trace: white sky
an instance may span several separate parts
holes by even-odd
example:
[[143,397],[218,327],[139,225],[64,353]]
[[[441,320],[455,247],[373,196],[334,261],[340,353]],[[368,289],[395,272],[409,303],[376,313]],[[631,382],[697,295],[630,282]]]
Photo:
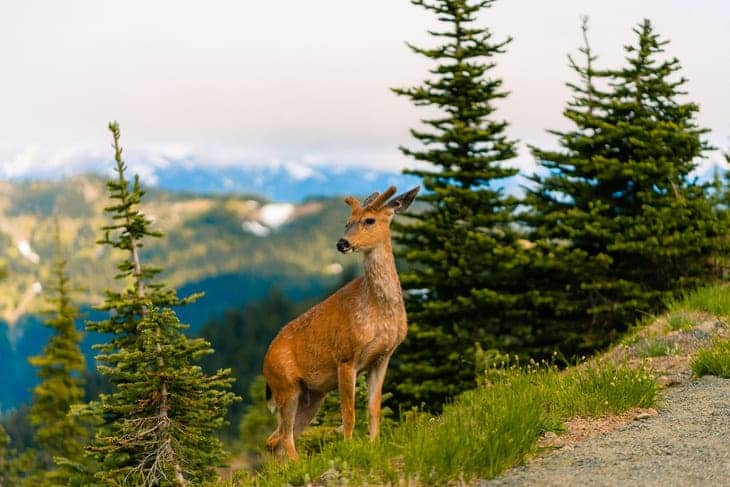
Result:
[[[0,10],[0,175],[20,174],[44,167],[72,168],[77,160],[108,154],[107,120],[116,119],[122,124],[123,143],[141,158],[191,156],[214,163],[285,159],[317,164],[332,161],[398,169],[409,163],[397,150],[398,144],[410,144],[408,131],[424,113],[390,92],[388,87],[408,85],[424,79],[429,63],[409,51],[403,42],[430,43],[425,30],[433,25],[432,16],[405,0],[211,1],[125,0],[7,1]],[[554,144],[544,129],[566,127],[561,113],[569,94],[563,83],[572,79],[565,57],[580,46],[579,16],[591,16],[591,41],[602,62],[614,66],[622,60],[622,45],[634,40],[631,27],[648,16],[662,36],[670,39],[669,53],[681,59],[691,99],[701,104],[699,123],[712,129],[711,141],[726,148],[730,141],[730,0],[501,0],[480,19],[500,38],[514,36],[508,53],[498,58],[498,71],[511,95],[501,106],[499,116],[510,121],[509,135],[529,144]],[[530,167],[532,158],[524,153],[518,165]]]

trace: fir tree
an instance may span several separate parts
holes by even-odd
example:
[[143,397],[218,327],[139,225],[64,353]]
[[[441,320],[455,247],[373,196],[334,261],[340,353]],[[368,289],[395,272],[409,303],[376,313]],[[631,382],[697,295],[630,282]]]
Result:
[[596,70],[588,41],[582,50],[586,64],[579,66],[571,58],[571,66],[581,79],[580,84],[569,84],[575,95],[563,114],[575,125],[569,132],[554,131],[562,150],[552,151],[531,148],[547,175],[532,176],[536,186],[527,198],[533,209],[529,219],[534,228],[533,240],[537,243],[525,281],[535,284],[533,321],[540,324],[536,344],[545,348],[558,346],[569,353],[604,345],[619,331],[625,330],[640,314],[659,310],[666,299],[713,277],[707,259],[717,251],[722,227],[707,198],[706,190],[688,175],[708,147],[701,137],[707,130],[698,127],[694,120],[698,105],[679,102],[686,79],[674,77],[681,67],[677,59],[660,60],[667,41],[660,40],[647,19],[634,31],[638,38],[637,46],[625,46],[627,67],[616,70]]
[[[723,188],[718,191],[721,195],[720,199],[720,203],[725,206],[726,213],[730,206],[730,170],[726,170],[724,174],[724,185],[721,184],[717,185]],[[730,151],[723,154],[725,160],[727,164],[730,164]]]
[[446,399],[475,386],[475,342],[483,348],[505,347],[520,341],[528,330],[510,314],[519,298],[519,280],[513,275],[520,252],[517,233],[512,225],[516,201],[497,188],[501,180],[515,175],[517,170],[504,167],[503,162],[516,156],[515,142],[505,136],[506,122],[494,119],[495,102],[507,96],[500,80],[491,74],[495,65],[493,57],[504,52],[511,39],[493,42],[490,30],[475,25],[478,15],[491,6],[494,0],[412,0],[413,4],[432,12],[445,27],[443,31],[430,33],[442,44],[431,48],[409,47],[416,53],[434,61],[436,65],[431,71],[432,77],[419,86],[393,90],[396,94],[408,97],[415,105],[438,109],[439,115],[423,121],[426,128],[410,130],[421,148],[401,148],[403,154],[435,168],[404,171],[422,178],[426,192],[420,199],[426,210],[412,215],[412,224],[397,227],[400,255],[409,265],[409,271],[401,274],[409,320],[409,336],[397,352],[390,380],[401,406],[423,405],[437,411]]
[[91,406],[104,419],[89,450],[101,466],[96,478],[115,485],[197,485],[215,477],[214,469],[223,459],[222,445],[214,434],[223,424],[228,406],[238,398],[227,390],[233,381],[227,369],[207,376],[196,363],[203,356],[213,352],[206,340],[188,338],[183,331],[188,327],[180,323],[171,307],[185,304],[199,296],[179,299],[174,290],[154,280],[160,269],[143,264],[140,253],[145,238],[162,236],[150,228],[151,222],[139,208],[144,193],[136,176],[131,186],[125,175],[125,167],[119,142],[119,126],[112,122],[109,127],[113,137],[117,177],[106,185],[115,203],[106,209],[114,221],[104,228],[105,236],[99,243],[124,251],[128,257],[117,264],[117,279],[129,286],[121,292],[108,291],[101,309],[111,311],[108,320],[88,324],[88,329],[113,336],[109,342],[98,346],[99,372],[111,379],[116,388],[113,393],[100,395],[99,402]]
[[5,487],[10,485],[10,474],[11,470],[9,465],[10,461],[9,448],[10,439],[1,424],[0,427],[0,487]]
[[239,425],[241,444],[242,449],[251,455],[263,453],[266,440],[276,426],[276,419],[269,410],[267,405],[265,389],[266,389],[266,382],[263,375],[259,375],[254,378],[250,385],[248,396],[251,402],[246,408]]
[[0,425],[0,487],[13,487],[21,485],[34,486],[39,484],[39,473],[40,469],[37,452],[33,448],[28,448],[19,453],[11,444],[11,440],[2,425]]
[[[80,461],[84,455],[83,447],[89,436],[88,430],[80,421],[78,416],[69,415],[72,405],[79,404],[83,401],[83,375],[85,368],[85,360],[80,348],[81,334],[74,326],[78,313],[69,296],[69,279],[66,274],[66,262],[62,256],[60,229],[56,222],[56,253],[53,271],[55,280],[52,285],[52,293],[49,299],[51,307],[47,312],[52,316],[44,323],[54,331],[41,355],[29,358],[29,362],[38,369],[39,383],[33,390],[33,402],[30,409],[30,421],[36,427],[35,434],[38,446],[48,459],[62,457],[71,462]],[[66,483],[64,471],[54,470],[45,474],[44,483]]]

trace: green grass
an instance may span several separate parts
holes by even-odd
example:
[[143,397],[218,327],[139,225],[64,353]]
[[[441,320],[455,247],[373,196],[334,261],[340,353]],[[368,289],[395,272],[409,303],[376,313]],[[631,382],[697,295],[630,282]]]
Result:
[[669,303],[669,311],[673,313],[677,312],[696,311],[704,312],[722,317],[730,317],[730,286],[722,284],[718,284],[708,287],[702,288],[690,293],[680,300]]
[[[560,432],[566,420],[574,416],[595,417],[607,414],[620,414],[633,407],[652,407],[658,399],[658,387],[653,377],[643,368],[632,369],[628,365],[597,361],[578,365],[562,372],[551,366],[533,364],[525,368],[510,365],[488,369],[483,379],[489,384],[463,394],[446,407],[442,415],[434,417],[421,413],[408,414],[403,421],[385,429],[379,441],[372,443],[361,433],[348,443],[339,439],[323,443],[318,453],[306,453],[300,448],[301,459],[297,462],[267,461],[256,475],[241,471],[231,485],[254,485],[258,486],[305,485],[312,482],[326,484],[396,484],[404,481],[421,485],[440,485],[455,481],[492,477],[513,466],[521,463],[537,450],[536,441],[546,431]],[[666,331],[689,330],[696,326],[700,312],[730,319],[730,287],[717,285],[697,290],[670,304],[666,320]],[[695,376],[710,374],[730,378],[730,340],[716,340],[713,347],[700,352],[691,363]],[[623,339],[634,341],[647,340],[641,354],[644,358],[677,354],[677,347],[656,337],[643,338],[634,332]]]
[[298,462],[267,462],[256,476],[241,472],[232,485],[255,485],[259,486],[302,485],[324,478],[333,484],[394,483],[404,479],[426,485],[439,485],[458,479],[491,478],[507,468],[519,464],[536,449],[536,441],[544,431],[560,431],[565,420],[576,415],[593,416],[623,412],[632,407],[650,407],[656,402],[658,388],[652,377],[644,370],[604,362],[584,364],[563,373],[554,367],[534,365],[522,370],[515,368],[495,369],[489,372],[490,385],[481,386],[460,396],[436,418],[422,413],[412,413],[401,423],[385,431],[379,441],[372,443],[362,435],[349,442],[337,441],[324,445],[319,454],[303,455]]
[[690,330],[697,325],[697,320],[689,313],[685,311],[675,311],[667,315],[667,327],[669,331],[686,331]]
[[730,378],[730,339],[726,338],[724,339],[716,339],[712,347],[701,350],[691,362],[691,367],[695,376],[713,375],[725,378]]
[[680,354],[680,348],[676,345],[670,343],[664,340],[658,339],[654,339],[647,341],[645,347],[640,351],[640,355],[642,358],[657,357],[675,355]]

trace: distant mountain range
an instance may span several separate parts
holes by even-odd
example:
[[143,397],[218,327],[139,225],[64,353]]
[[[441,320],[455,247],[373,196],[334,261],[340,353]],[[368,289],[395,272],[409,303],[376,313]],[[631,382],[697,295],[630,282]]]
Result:
[[419,184],[419,178],[402,174],[347,166],[333,167],[308,166],[299,164],[287,164],[270,167],[230,167],[216,168],[170,164],[164,167],[156,168],[153,173],[158,188],[171,191],[193,192],[207,194],[223,194],[227,193],[260,195],[275,201],[297,203],[314,196],[329,197],[349,194],[360,195],[377,190],[381,191],[391,185],[405,189]]
[[[324,165],[296,162],[270,163],[211,164],[195,159],[147,159],[131,158],[130,173],[138,172],[144,185],[167,191],[200,194],[249,194],[275,201],[297,203],[311,197],[326,197],[367,193],[393,185],[402,188],[418,184],[419,179],[399,172],[347,165]],[[0,166],[0,178],[13,182],[42,181],[57,181],[73,175],[85,174],[108,175],[112,165],[111,161],[91,158],[70,161],[62,166],[54,165],[45,166],[36,164],[26,167]]]

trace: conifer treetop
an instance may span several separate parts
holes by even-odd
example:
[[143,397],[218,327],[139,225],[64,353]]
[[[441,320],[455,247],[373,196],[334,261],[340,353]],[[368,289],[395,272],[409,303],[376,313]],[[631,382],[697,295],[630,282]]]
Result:
[[503,193],[500,180],[518,174],[504,163],[517,155],[516,142],[506,136],[507,122],[496,117],[496,103],[509,94],[493,71],[496,57],[504,52],[511,39],[494,40],[491,31],[479,23],[494,1],[462,0],[421,0],[411,2],[436,15],[440,27],[429,32],[436,47],[409,46],[415,53],[432,61],[429,78],[416,86],[392,89],[396,94],[408,98],[414,105],[430,108],[429,117],[411,131],[416,148],[401,147],[402,153],[418,162],[423,169],[409,169],[403,172],[420,176],[426,192],[420,199],[421,211],[412,214],[408,225],[394,223],[398,255],[409,263],[408,269],[400,274],[409,320],[409,334],[397,352],[394,370],[388,376],[400,404],[406,407],[426,404],[431,410],[438,411],[448,398],[475,386],[475,342],[487,349],[521,336],[525,327],[514,326],[516,319],[505,312],[513,308],[520,292],[512,275],[519,257],[518,230],[515,221],[516,198]]
[[207,376],[196,363],[200,358],[213,352],[207,340],[186,337],[187,325],[181,324],[172,308],[188,302],[200,295],[180,300],[175,291],[153,280],[160,270],[143,264],[139,251],[147,237],[159,238],[162,234],[150,229],[151,222],[140,209],[143,193],[137,176],[131,185],[124,176],[125,168],[119,143],[119,126],[111,122],[117,177],[106,185],[114,204],[106,209],[114,222],[104,227],[105,235],[98,243],[126,251],[127,257],[117,264],[117,280],[128,285],[122,292],[107,291],[105,303],[99,308],[111,311],[108,320],[86,324],[91,329],[112,335],[108,342],[94,347],[102,352],[96,357],[100,373],[109,378],[116,388],[112,393],[100,395],[99,401],[90,405],[88,409],[100,419],[95,439],[87,449],[101,467],[95,477],[111,484],[150,485],[199,485],[216,477],[214,467],[220,463],[224,455],[221,442],[214,433],[225,423],[225,415],[230,404],[238,399],[229,389],[233,381],[228,368]]
[[193,302],[204,294],[197,293],[181,299],[174,290],[155,280],[161,269],[143,262],[140,253],[145,238],[160,238],[162,233],[152,229],[152,222],[140,208],[144,193],[137,174],[131,182],[125,176],[126,166],[122,156],[123,150],[119,143],[120,137],[118,122],[110,122],[108,126],[113,138],[112,147],[114,151],[116,178],[106,181],[107,189],[113,204],[105,208],[113,222],[102,227],[104,235],[97,243],[125,251],[126,257],[116,264],[117,272],[115,279],[130,286],[122,291],[107,290],[105,302],[96,308],[102,310],[114,310],[115,314],[105,321],[86,323],[90,330],[106,333],[117,333],[124,330],[128,333],[134,333],[133,325],[136,319],[145,313],[146,305],[151,304],[161,307],[181,306]]
[[[33,400],[30,410],[30,421],[36,427],[35,434],[36,440],[47,460],[60,458],[72,462],[80,461],[83,457],[83,446],[89,436],[88,430],[79,417],[69,414],[72,408],[83,401],[83,374],[85,370],[85,359],[81,351],[80,344],[82,337],[75,324],[78,313],[70,298],[69,278],[66,273],[66,261],[63,257],[59,224],[56,220],[55,237],[55,257],[53,269],[53,280],[49,288],[47,318],[44,324],[54,331],[41,354],[29,358],[29,362],[38,369],[37,374],[41,382],[33,389]],[[44,472],[44,481],[56,483],[66,481],[66,472],[60,470]]]
[[417,106],[434,106],[444,114],[440,117],[421,120],[427,129],[412,129],[410,134],[422,144],[422,149],[399,148],[405,155],[438,167],[438,172],[427,170],[408,170],[407,173],[423,176],[425,188],[430,190],[454,183],[465,189],[486,187],[491,180],[515,175],[518,170],[502,167],[496,163],[516,156],[515,142],[503,134],[508,122],[491,119],[495,111],[494,101],[507,96],[508,92],[501,90],[502,79],[487,76],[496,64],[488,59],[503,52],[511,37],[499,42],[492,41],[492,33],[486,28],[475,26],[478,13],[492,5],[493,1],[445,0],[411,0],[415,4],[435,13],[439,21],[450,26],[445,31],[428,31],[433,36],[445,41],[436,47],[423,48],[408,43],[409,48],[418,54],[437,61],[437,65],[429,71],[434,77],[415,87],[392,89],[396,94],[407,97]]

